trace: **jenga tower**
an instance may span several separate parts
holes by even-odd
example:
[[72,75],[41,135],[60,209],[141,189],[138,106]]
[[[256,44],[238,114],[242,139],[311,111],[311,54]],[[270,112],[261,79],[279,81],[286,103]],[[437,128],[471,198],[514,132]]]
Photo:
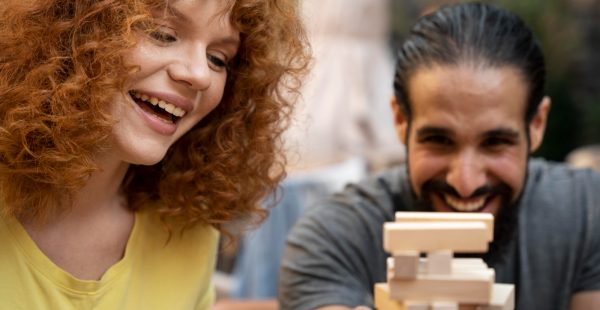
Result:
[[[383,239],[385,250],[393,255],[388,258],[388,282],[375,284],[375,307],[380,310],[422,310],[433,309],[438,310],[467,309],[510,310],[514,309],[514,286],[510,284],[494,284],[495,274],[493,269],[489,268],[481,258],[453,258],[453,252],[470,253],[487,252],[489,242],[493,241],[493,218],[492,214],[474,213],[408,212],[397,212],[395,222],[385,223]],[[426,257],[421,258],[421,253],[425,253]]]

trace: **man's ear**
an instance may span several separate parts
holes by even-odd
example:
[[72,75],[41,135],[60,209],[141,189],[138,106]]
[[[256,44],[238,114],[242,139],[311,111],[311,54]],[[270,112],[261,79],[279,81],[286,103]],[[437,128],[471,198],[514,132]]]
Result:
[[551,101],[549,97],[545,96],[539,106],[536,113],[529,124],[530,152],[533,152],[539,148],[542,142],[546,127],[548,114],[550,110],[551,106]]
[[397,135],[400,141],[405,145],[407,145],[407,138],[406,133],[407,135],[408,122],[407,118],[405,114],[400,107],[395,96],[392,96],[390,101],[391,109],[393,113],[394,121],[394,127]]

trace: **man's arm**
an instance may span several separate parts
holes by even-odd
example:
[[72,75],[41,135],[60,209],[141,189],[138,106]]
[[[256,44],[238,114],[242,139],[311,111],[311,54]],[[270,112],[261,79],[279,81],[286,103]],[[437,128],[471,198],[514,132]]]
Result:
[[282,309],[318,309],[322,307],[347,307],[351,309],[360,305],[371,305],[373,286],[376,281],[385,281],[385,261],[386,255],[382,248],[382,226],[385,219],[380,209],[361,199],[350,195],[347,200],[340,196],[332,200],[310,208],[305,215],[292,230],[288,238],[280,269],[278,295]]
[[572,297],[570,305],[570,310],[591,310],[600,309],[600,291],[589,291],[587,292],[583,292],[577,293]]

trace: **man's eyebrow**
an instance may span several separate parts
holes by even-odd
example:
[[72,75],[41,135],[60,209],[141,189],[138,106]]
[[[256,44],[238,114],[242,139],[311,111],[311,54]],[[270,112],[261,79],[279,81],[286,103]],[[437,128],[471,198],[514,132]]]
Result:
[[517,139],[519,136],[519,132],[513,129],[509,128],[498,128],[486,132],[485,135],[487,137],[502,137],[512,139]]
[[[509,139],[517,139],[519,136],[519,132],[513,129],[509,128],[496,128],[498,129],[493,129],[485,132],[484,135],[486,137],[501,137]],[[421,128],[417,129],[416,134],[418,136],[439,135],[443,135],[448,136],[452,135],[452,131],[446,128],[433,126],[426,126]]]
[[416,131],[416,135],[418,136],[435,135],[450,135],[451,131],[448,129],[440,127],[430,126],[426,126],[421,128],[420,128]]

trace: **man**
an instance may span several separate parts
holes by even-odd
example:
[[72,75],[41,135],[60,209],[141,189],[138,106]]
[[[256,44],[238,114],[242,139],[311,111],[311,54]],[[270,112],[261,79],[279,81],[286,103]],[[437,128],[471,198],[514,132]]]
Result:
[[528,157],[541,144],[551,100],[543,95],[545,69],[542,52],[531,32],[517,16],[495,7],[482,4],[460,4],[443,8],[419,20],[399,51],[394,87],[396,96],[392,101],[397,133],[407,148],[407,164],[356,185],[349,185],[345,191],[308,210],[292,231],[283,258],[279,282],[279,297],[282,309],[346,309],[362,305],[373,307],[373,284],[386,281],[386,254],[382,248],[382,227],[398,211],[489,212],[496,216],[495,240],[482,258],[496,271],[496,283],[515,283],[517,309],[600,309],[600,175]]

